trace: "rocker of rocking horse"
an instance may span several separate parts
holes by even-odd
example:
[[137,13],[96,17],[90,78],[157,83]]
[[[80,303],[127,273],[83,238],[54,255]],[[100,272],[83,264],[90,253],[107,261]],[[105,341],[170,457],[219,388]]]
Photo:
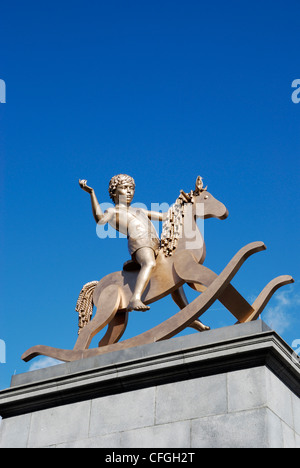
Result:
[[[27,361],[40,354],[46,355],[65,361],[71,361],[167,339],[175,335],[188,326],[200,331],[209,330],[198,319],[212,304],[215,300],[219,300],[240,323],[256,320],[275,291],[281,286],[294,281],[289,275],[277,277],[267,284],[251,306],[230,283],[232,279],[244,262],[249,256],[266,248],[262,242],[253,242],[239,250],[219,275],[202,265],[205,258],[205,243],[195,221],[197,217],[225,219],[228,215],[226,207],[212,196],[203,186],[201,177],[197,178],[195,190],[188,194],[182,191],[175,203],[166,214],[130,208],[134,192],[134,180],[128,176],[120,175],[111,179],[109,190],[116,206],[102,213],[93,189],[86,184],[86,180],[79,181],[81,188],[91,194],[92,208],[96,222],[109,223],[115,228],[128,236],[132,261],[123,265],[123,270],[109,274],[100,280],[86,284],[81,291],[76,308],[81,318],[79,335],[73,350],[66,350],[40,345],[32,347],[23,354],[22,359]],[[155,327],[135,337],[118,343],[126,328],[129,310],[148,310],[150,304],[169,294],[180,308],[179,312]],[[183,290],[184,283],[202,293],[189,304]],[[92,338],[108,324],[107,331],[99,343],[98,348],[88,349]],[[160,242],[150,219],[165,221]],[[93,306],[97,307],[95,315],[91,320]]]

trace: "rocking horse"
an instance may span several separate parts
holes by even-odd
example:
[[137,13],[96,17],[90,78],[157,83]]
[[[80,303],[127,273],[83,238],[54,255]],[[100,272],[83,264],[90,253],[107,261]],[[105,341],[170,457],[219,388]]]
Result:
[[[257,319],[274,293],[279,287],[294,282],[290,275],[279,276],[268,283],[251,306],[242,295],[232,286],[231,281],[247,258],[255,253],[267,249],[262,241],[250,243],[239,250],[219,275],[203,265],[206,253],[204,240],[196,223],[197,218],[207,219],[213,217],[222,220],[229,216],[226,207],[212,196],[203,186],[202,179],[198,176],[195,190],[188,193],[182,191],[175,203],[169,210],[163,228],[160,247],[150,279],[141,299],[146,306],[170,294],[180,311],[153,328],[139,335],[119,342],[126,328],[129,315],[128,306],[134,290],[140,266],[134,261],[126,262],[122,270],[109,274],[100,280],[87,283],[81,290],[76,308],[79,314],[79,335],[73,350],[55,348],[42,345],[32,347],[23,354],[22,359],[28,361],[39,355],[45,355],[63,361],[72,361],[168,339],[176,335],[187,327],[191,327],[201,332],[210,329],[199,321],[199,317],[218,299],[240,323],[249,322]],[[183,289],[184,283],[200,293],[189,305]],[[108,325],[107,330],[97,348],[89,349],[92,338]],[[97,309],[92,319],[93,307]]]

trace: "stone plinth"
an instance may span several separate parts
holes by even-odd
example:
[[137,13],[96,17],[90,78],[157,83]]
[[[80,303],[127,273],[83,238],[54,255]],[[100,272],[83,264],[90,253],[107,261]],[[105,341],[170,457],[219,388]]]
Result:
[[13,376],[10,388],[0,392],[0,414],[3,418],[0,430],[0,447],[94,447],[133,448],[262,447],[300,447],[300,367],[293,355],[293,350],[273,331],[261,321],[256,321],[169,340],[96,357]]

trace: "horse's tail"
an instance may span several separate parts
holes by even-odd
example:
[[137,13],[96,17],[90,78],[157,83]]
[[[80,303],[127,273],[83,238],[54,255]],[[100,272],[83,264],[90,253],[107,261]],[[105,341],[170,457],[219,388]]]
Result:
[[75,309],[79,316],[78,325],[79,326],[78,335],[79,335],[82,329],[90,322],[92,315],[94,303],[93,302],[93,296],[94,290],[99,281],[93,281],[87,283],[83,286],[78,298],[77,303]]

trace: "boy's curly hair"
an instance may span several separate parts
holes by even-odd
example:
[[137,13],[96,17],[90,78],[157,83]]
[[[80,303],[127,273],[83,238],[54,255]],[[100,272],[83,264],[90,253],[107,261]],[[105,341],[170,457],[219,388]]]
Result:
[[125,174],[118,174],[120,175],[113,176],[110,181],[108,190],[111,199],[114,200],[116,193],[116,189],[119,184],[128,184],[132,185],[135,190],[135,183],[134,179],[130,176]]

